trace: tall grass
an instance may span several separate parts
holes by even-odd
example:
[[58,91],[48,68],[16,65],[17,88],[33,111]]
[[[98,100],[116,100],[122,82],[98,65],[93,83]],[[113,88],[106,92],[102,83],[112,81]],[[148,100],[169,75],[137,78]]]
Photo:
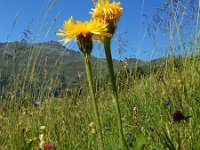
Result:
[[[192,42],[192,46],[184,39],[182,31],[178,28],[182,25],[185,16],[181,15],[180,21],[174,16],[170,23],[173,24],[166,33],[167,46],[175,50],[175,47],[181,46],[185,52],[191,48],[194,53],[189,52],[182,56],[177,56],[169,55],[162,59],[149,62],[137,63],[129,67],[125,67],[115,72],[119,101],[119,105],[121,112],[123,128],[126,142],[129,149],[177,149],[186,150],[199,149],[200,145],[199,139],[200,133],[199,119],[200,115],[200,87],[199,83],[200,77],[200,61],[198,53],[199,24],[198,22],[199,10],[196,15],[195,33],[195,38]],[[48,61],[48,57],[42,55],[42,49],[46,47],[45,43],[39,44],[35,47],[28,41],[28,51],[21,49],[16,55],[16,59],[13,55],[11,59],[7,59],[9,55],[2,56],[6,61],[0,65],[0,78],[2,82],[5,77],[6,87],[1,87],[0,104],[0,145],[1,149],[39,149],[40,140],[39,135],[44,134],[45,142],[54,144],[57,149],[98,149],[98,138],[96,138],[97,131],[94,124],[93,115],[93,108],[87,84],[81,81],[81,87],[74,87],[67,90],[66,95],[62,98],[55,98],[53,95],[56,88],[62,84],[59,80],[59,76],[61,69],[59,62],[62,62],[62,55],[58,57],[58,62],[53,66],[54,70],[50,70],[44,66]],[[105,147],[105,149],[119,149],[120,145],[115,112],[113,110],[115,106],[112,99],[110,86],[107,76],[102,75],[102,64],[98,63],[99,68],[96,79],[94,83],[96,97],[98,97],[98,105]],[[177,110],[183,112],[185,116],[192,115],[190,119],[174,123],[172,115]],[[17,53],[9,50],[13,43],[6,43],[4,54],[11,54]],[[47,14],[53,6],[53,3],[49,3]],[[34,105],[34,101],[40,101],[39,106]],[[41,126],[45,126],[44,130],[39,129]],[[23,41],[19,45],[23,47]],[[170,4],[173,10],[174,5]],[[47,72],[47,78],[44,76]],[[22,58],[25,59],[20,62]]]

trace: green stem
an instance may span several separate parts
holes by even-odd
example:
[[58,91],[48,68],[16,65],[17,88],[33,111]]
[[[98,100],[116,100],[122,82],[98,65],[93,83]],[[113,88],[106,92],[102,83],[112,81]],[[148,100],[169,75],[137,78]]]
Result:
[[124,149],[128,150],[126,149],[128,149],[128,147],[125,141],[123,134],[123,130],[121,118],[121,114],[119,105],[117,89],[116,85],[115,81],[116,83],[114,72],[113,63],[112,58],[110,45],[111,41],[111,38],[109,37],[104,37],[104,46],[106,55],[107,63],[109,70],[111,85],[112,87],[114,100],[115,106],[117,113],[117,118],[119,133],[121,139],[122,145],[123,143]]
[[181,141],[180,132],[181,134],[180,129],[180,125],[179,123],[177,128],[179,129],[177,129],[178,133],[178,150],[181,150]]
[[100,123],[100,119],[98,109],[97,103],[94,90],[93,83],[92,74],[91,67],[90,56],[89,54],[85,54],[84,57],[86,69],[87,76],[89,85],[90,91],[92,98],[93,105],[95,116],[96,121],[97,125],[98,134],[100,141],[100,149],[102,150],[104,149],[104,145],[103,140],[102,131]]

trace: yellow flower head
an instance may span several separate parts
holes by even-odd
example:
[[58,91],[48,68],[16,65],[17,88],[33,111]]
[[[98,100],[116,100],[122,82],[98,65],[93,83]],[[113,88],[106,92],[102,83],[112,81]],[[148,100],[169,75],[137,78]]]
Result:
[[97,20],[92,20],[83,22],[79,21],[77,21],[75,25],[73,17],[70,17],[70,19],[64,23],[63,27],[59,31],[57,34],[59,36],[64,36],[64,38],[63,40],[59,40],[65,43],[67,43],[73,39],[79,40],[79,38],[89,37],[93,39],[94,40],[101,40],[102,38],[100,37],[105,36],[111,37],[111,34],[106,33],[107,29],[107,24],[103,22],[101,22]]
[[122,14],[122,10],[121,3],[119,2],[114,2],[110,3],[110,0],[98,0],[98,2],[94,3],[95,7],[93,10],[92,8],[92,12],[89,12],[92,14],[92,18],[96,20],[103,20],[108,23],[116,23],[120,18]]

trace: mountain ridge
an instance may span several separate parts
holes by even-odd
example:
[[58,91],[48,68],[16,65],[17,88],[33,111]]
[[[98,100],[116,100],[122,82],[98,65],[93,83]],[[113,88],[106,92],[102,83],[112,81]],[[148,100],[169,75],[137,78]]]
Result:
[[[77,73],[85,73],[85,69],[83,55],[79,51],[75,51],[67,48],[58,42],[54,41],[39,43],[27,43],[15,41],[16,42],[10,42],[0,43],[0,63],[7,65],[2,65],[0,72],[5,76],[9,76],[12,74],[21,74],[24,69],[28,70],[30,75],[36,70],[36,74],[44,74],[44,69],[49,76],[54,76],[51,74],[58,74],[65,77],[66,81],[72,83],[77,81]],[[107,70],[105,66],[107,65],[105,58],[99,58],[91,56],[92,65],[94,74],[98,76],[98,77],[107,75]],[[113,63],[116,71],[124,66],[126,64],[123,62],[127,61],[130,66],[131,66],[137,62],[141,62],[142,61],[133,58],[127,59],[119,61],[120,60],[113,59]]]

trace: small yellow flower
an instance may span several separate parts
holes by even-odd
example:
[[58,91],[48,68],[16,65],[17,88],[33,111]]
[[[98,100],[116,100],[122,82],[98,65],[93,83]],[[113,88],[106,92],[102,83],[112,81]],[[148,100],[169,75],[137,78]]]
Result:
[[102,39],[101,36],[106,36],[111,37],[111,34],[106,33],[107,29],[107,24],[103,22],[101,22],[97,20],[92,20],[83,22],[79,21],[77,21],[75,25],[73,17],[70,17],[70,19],[64,23],[63,27],[59,31],[57,34],[58,36],[62,36],[65,38],[59,41],[61,41],[65,43],[67,43],[73,39],[79,40],[80,39],[85,37],[86,38],[91,38],[94,40],[100,40]]
[[122,10],[121,3],[119,2],[114,2],[110,3],[110,0],[98,0],[98,2],[94,3],[95,7],[96,8],[90,9],[93,11],[89,13],[93,14],[92,15],[92,18],[96,20],[103,20],[108,23],[116,23],[120,18],[122,14]]

